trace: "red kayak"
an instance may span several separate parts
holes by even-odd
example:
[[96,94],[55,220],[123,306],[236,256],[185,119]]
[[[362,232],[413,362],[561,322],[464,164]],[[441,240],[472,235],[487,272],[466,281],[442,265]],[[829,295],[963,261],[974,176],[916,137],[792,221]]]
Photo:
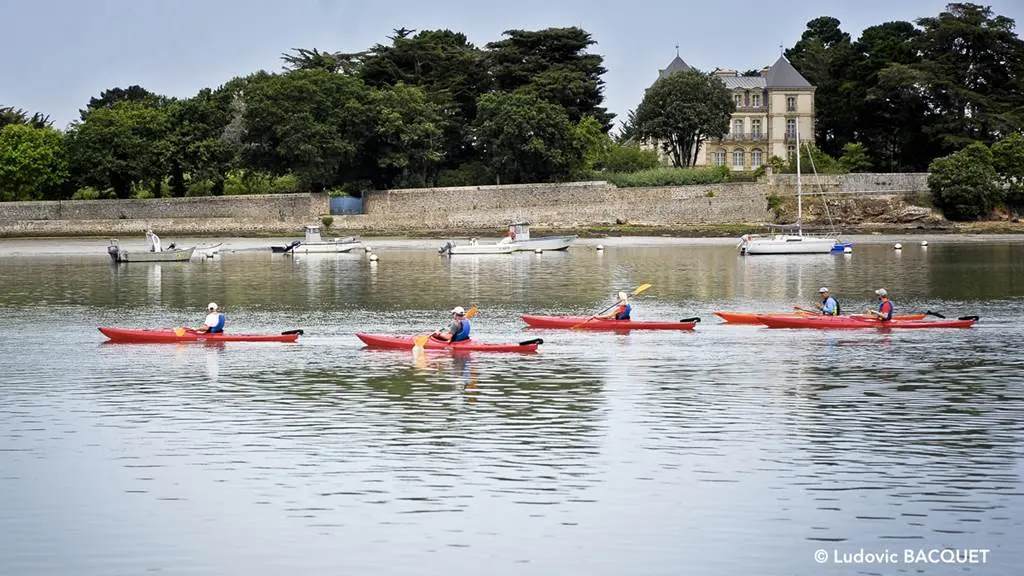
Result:
[[841,329],[874,328],[889,329],[898,328],[902,329],[921,328],[969,328],[978,320],[978,316],[969,316],[961,317],[955,320],[944,320],[936,321],[898,320],[882,321],[875,319],[863,319],[848,317],[821,316],[807,317],[782,317],[759,315],[757,320],[770,328],[800,328]]
[[[717,316],[727,323],[738,324],[761,324],[757,316],[781,317],[785,318],[794,317],[815,317],[820,315],[803,312],[785,313],[755,313],[720,311],[714,311],[713,314]],[[922,320],[926,317],[926,313],[919,314],[894,315],[892,319],[905,320]],[[850,317],[861,319],[867,319],[870,317],[865,314],[851,314]]]
[[695,317],[681,320],[676,322],[668,321],[648,321],[626,320],[595,319],[585,316],[554,316],[522,315],[521,317],[526,324],[534,328],[552,328],[569,329],[574,328],[590,330],[693,330],[700,319]]
[[[431,337],[424,343],[424,349],[431,350],[498,352],[536,352],[539,345],[543,343],[542,339],[535,339],[517,343],[503,344],[485,343],[472,339],[451,343]],[[374,348],[411,350],[414,346],[416,336],[399,336],[375,334],[356,333],[356,336],[368,346]]]
[[303,332],[302,330],[292,330],[283,332],[279,334],[245,334],[223,333],[206,334],[184,329],[128,329],[101,327],[97,329],[113,342],[124,343],[177,343],[200,342],[210,343],[215,342],[295,342]]

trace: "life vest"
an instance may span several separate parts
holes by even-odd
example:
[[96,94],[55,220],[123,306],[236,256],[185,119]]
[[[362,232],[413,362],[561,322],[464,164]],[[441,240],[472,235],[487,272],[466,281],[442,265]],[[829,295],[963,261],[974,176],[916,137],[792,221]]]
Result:
[[218,313],[218,320],[217,324],[209,329],[209,333],[219,333],[223,332],[224,327],[226,319],[224,313]]
[[464,318],[460,322],[460,327],[458,331],[452,337],[451,341],[454,342],[468,340],[470,336],[470,330],[471,328],[469,320]]
[[627,303],[619,306],[614,317],[615,320],[630,320],[631,305]]
[[826,312],[823,310],[823,315],[837,316],[841,315],[841,308],[839,302],[833,296],[829,296],[823,303],[823,307],[827,303],[830,298],[835,304],[835,312],[833,313]]
[[880,302],[878,310],[879,313],[883,314],[883,320],[891,320],[893,315],[894,307],[891,300],[887,300]]

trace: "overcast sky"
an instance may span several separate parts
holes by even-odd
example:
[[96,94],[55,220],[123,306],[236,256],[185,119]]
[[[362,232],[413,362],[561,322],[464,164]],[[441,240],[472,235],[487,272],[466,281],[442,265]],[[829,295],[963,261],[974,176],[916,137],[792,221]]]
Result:
[[[836,17],[855,40],[863,28],[888,21],[938,15],[947,2],[924,0],[876,0],[800,2],[776,0],[691,1],[523,0],[488,5],[480,0],[394,0],[376,3],[350,0],[90,0],[0,0],[0,47],[5,55],[0,61],[0,104],[49,114],[56,127],[64,128],[91,97],[110,87],[136,85],[170,96],[189,97],[203,87],[216,87],[230,79],[262,69],[280,71],[280,54],[296,47],[358,52],[386,39],[393,29],[404,27],[418,30],[446,28],[465,33],[478,47],[499,38],[506,29],[536,29],[576,25],[590,32],[598,43],[593,50],[605,56],[606,106],[621,118],[641,100],[643,92],[675,55],[675,44],[686,63],[708,70],[718,67],[745,70],[771,64],[780,54],[779,46],[792,47],[811,19],[825,15]],[[1024,0],[998,0],[986,5],[1024,25]]]

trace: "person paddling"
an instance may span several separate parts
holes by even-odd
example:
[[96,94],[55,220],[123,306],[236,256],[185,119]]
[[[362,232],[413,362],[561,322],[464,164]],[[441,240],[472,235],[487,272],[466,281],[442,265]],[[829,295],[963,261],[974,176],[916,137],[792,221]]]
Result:
[[615,308],[607,314],[596,316],[593,318],[600,319],[623,320],[630,320],[631,306],[628,302],[628,295],[624,292],[620,291],[617,295],[617,304]]
[[469,339],[471,326],[464,309],[462,306],[457,306],[451,310],[452,316],[452,323],[447,330],[436,332],[432,335],[437,339],[452,342],[464,341]]
[[830,293],[829,289],[826,287],[821,287],[819,290],[819,294],[822,298],[822,302],[816,306],[822,315],[837,316],[841,314],[839,303]]
[[887,295],[887,291],[883,288],[879,288],[875,292],[879,300],[879,305],[877,310],[867,310],[868,314],[882,321],[888,321],[892,320],[894,309],[894,305]]
[[226,319],[224,314],[219,312],[217,304],[211,301],[207,308],[207,315],[203,326],[195,330],[196,332],[207,333],[222,333]]

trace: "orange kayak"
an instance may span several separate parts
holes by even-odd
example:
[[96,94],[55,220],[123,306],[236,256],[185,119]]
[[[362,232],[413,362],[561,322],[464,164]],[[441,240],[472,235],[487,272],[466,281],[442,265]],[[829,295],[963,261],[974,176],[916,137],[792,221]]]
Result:
[[[718,311],[712,313],[719,317],[727,323],[740,324],[763,324],[758,318],[758,316],[781,318],[811,318],[819,316],[814,314],[801,312],[787,313],[768,313],[770,314]],[[920,314],[893,315],[893,319],[902,320],[923,320],[926,316],[925,312]],[[844,315],[844,316],[859,319],[866,319],[869,317],[865,314]]]

